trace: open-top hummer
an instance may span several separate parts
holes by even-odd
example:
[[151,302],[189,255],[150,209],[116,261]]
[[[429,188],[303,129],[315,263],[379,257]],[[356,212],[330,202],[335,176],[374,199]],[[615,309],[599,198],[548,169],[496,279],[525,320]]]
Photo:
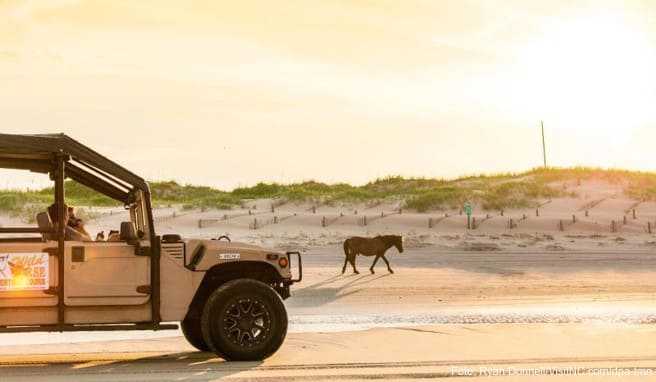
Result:
[[[25,170],[47,174],[54,183],[55,222],[45,210],[36,214],[37,227],[0,227],[0,332],[130,330],[156,330],[181,328],[188,341],[199,350],[210,350],[229,360],[258,360],[273,354],[283,342],[287,329],[287,315],[282,300],[290,296],[290,286],[301,279],[301,255],[297,252],[282,252],[231,241],[226,237],[209,240],[184,239],[175,234],[158,236],[155,229],[149,185],[143,179],[80,143],[64,135],[22,135],[0,134],[0,168]],[[119,241],[67,241],[65,186],[68,178],[122,203],[129,212],[129,218],[120,223]],[[292,276],[292,266],[298,270],[297,279]]]

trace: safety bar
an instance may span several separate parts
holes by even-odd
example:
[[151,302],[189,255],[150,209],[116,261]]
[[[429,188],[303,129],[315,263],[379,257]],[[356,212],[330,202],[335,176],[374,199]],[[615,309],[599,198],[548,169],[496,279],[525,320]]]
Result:
[[294,282],[300,282],[302,279],[302,274],[303,270],[302,265],[302,260],[300,252],[296,251],[289,251],[285,253],[288,254],[290,270],[292,267],[292,262],[291,255],[297,255],[298,261],[298,270],[299,272],[298,279],[293,279],[293,278],[289,281]]
[[53,229],[45,229],[37,227],[0,227],[0,233],[43,233],[56,234],[56,231]]

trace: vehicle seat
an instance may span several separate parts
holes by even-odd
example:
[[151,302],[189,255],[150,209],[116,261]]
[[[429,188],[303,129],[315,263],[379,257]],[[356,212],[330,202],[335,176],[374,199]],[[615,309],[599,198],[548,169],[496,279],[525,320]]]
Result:
[[[36,221],[38,226],[40,230],[44,230],[53,231],[53,225],[49,216],[47,212],[41,212],[36,215]],[[41,232],[44,241],[53,240],[53,236],[52,233]]]
[[131,222],[122,222],[120,226],[120,240],[123,241],[130,242],[128,241],[133,241],[138,239],[136,232],[135,225]]

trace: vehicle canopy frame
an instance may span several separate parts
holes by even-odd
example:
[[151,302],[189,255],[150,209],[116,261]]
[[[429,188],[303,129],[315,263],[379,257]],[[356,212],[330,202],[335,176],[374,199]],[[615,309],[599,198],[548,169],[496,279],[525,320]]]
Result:
[[142,178],[97,152],[64,134],[36,134],[32,135],[14,134],[0,134],[0,169],[27,170],[32,172],[48,174],[54,182],[55,204],[58,209],[58,221],[54,232],[32,227],[0,227],[0,233],[34,233],[51,234],[57,241],[58,276],[59,284],[56,291],[58,298],[58,324],[53,329],[58,331],[75,330],[77,329],[65,323],[64,285],[65,217],[65,179],[69,178],[127,206],[134,201],[135,193],[139,191],[143,192],[146,212],[147,234],[150,242],[152,321],[141,326],[141,328],[154,329],[162,328],[160,324],[160,238],[156,235],[151,202],[151,193],[147,182]]

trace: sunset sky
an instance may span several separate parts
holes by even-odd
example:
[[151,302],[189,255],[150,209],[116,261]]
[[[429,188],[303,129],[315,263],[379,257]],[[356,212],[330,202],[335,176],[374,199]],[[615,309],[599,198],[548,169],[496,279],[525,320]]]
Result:
[[[656,170],[656,1],[422,1],[354,0],[310,1],[0,1],[0,113],[3,133],[65,132],[149,179],[210,185],[228,189],[261,181],[289,182],[310,179],[359,183],[390,174],[449,177],[470,174],[525,170],[542,164],[539,121],[545,120],[550,165],[561,166],[581,165]],[[0,187],[35,186],[30,178],[2,172]]]

